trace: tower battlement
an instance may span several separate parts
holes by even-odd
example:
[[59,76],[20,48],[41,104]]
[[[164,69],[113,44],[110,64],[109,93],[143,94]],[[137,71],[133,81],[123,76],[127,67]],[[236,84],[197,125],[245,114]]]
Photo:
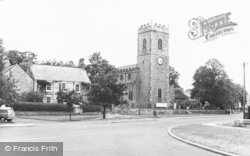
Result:
[[154,30],[156,31],[168,33],[168,27],[167,27],[164,25],[159,24],[155,23],[146,23],[148,24],[141,25],[138,30],[138,34],[139,33],[150,31],[154,31]]

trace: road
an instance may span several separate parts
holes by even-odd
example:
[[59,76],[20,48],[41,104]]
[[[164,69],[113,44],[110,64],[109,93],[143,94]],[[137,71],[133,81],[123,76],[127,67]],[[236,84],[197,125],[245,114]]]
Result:
[[207,116],[195,116],[161,117],[154,120],[153,118],[141,119],[133,119],[127,120],[123,119],[117,120],[105,120],[66,122],[48,122],[34,121],[38,124],[33,127],[22,127],[0,128],[0,142],[63,142],[64,148],[64,156],[121,156],[151,156],[155,155],[160,156],[167,156],[165,155],[174,156],[216,156],[217,154],[183,143],[173,138],[167,134],[167,130],[172,127],[188,124],[209,123],[213,122],[232,121],[241,117],[241,115],[211,115]]

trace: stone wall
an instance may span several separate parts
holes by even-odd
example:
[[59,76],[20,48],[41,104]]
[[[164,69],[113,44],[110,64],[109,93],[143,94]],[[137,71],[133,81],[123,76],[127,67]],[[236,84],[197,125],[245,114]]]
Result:
[[[186,110],[182,109],[178,110],[170,109],[156,109],[158,115],[166,115],[183,114],[227,114],[227,110]],[[138,115],[139,113],[139,109],[137,108],[127,108],[115,107],[114,112],[116,113],[130,115]],[[140,114],[143,115],[152,115],[153,113],[153,109],[147,109],[144,108],[140,109]],[[237,111],[233,112],[236,113],[240,113]]]

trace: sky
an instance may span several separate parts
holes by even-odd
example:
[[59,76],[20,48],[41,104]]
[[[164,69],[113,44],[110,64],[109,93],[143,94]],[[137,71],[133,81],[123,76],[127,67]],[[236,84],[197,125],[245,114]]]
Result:
[[[250,50],[250,20],[248,20],[250,13],[250,1],[246,0],[236,1],[238,0],[171,0],[83,0],[0,0],[0,37],[6,50],[31,51],[38,55],[38,61],[55,59],[64,62],[72,60],[77,65],[79,58],[85,58],[87,64],[89,56],[95,52],[101,52],[102,57],[109,61],[109,63],[117,67],[132,64],[136,64],[137,56],[137,32],[140,25],[152,22],[162,24],[169,27],[169,63],[180,73],[179,84],[184,89],[192,89],[193,76],[198,68],[206,63],[209,59],[214,58],[220,61],[224,66],[229,77],[234,82],[243,85],[243,62],[249,63],[246,66],[246,88],[249,93],[250,91]],[[200,17],[207,19],[227,12],[231,12],[230,20],[236,24],[234,33],[218,37],[218,38],[211,41],[205,41],[204,37],[196,40],[192,40],[188,37],[188,33],[191,29],[188,24],[190,19]]]

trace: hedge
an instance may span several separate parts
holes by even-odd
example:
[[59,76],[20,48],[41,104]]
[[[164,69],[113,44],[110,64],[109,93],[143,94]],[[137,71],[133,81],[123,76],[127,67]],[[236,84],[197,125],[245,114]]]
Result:
[[28,102],[21,102],[19,103],[15,103],[13,107],[14,110],[17,111],[62,111],[66,112],[64,111],[69,111],[69,109],[67,105],[61,104],[52,104],[44,103]]
[[[68,106],[65,104],[50,103],[46,103],[28,102],[18,102],[13,105],[13,109],[16,111],[41,111],[60,112],[68,112],[69,110]],[[86,112],[100,112],[102,108],[100,105],[88,104],[83,106],[83,111]]]
[[83,112],[101,112],[102,108],[102,106],[98,105],[88,104],[84,106],[83,107]]

